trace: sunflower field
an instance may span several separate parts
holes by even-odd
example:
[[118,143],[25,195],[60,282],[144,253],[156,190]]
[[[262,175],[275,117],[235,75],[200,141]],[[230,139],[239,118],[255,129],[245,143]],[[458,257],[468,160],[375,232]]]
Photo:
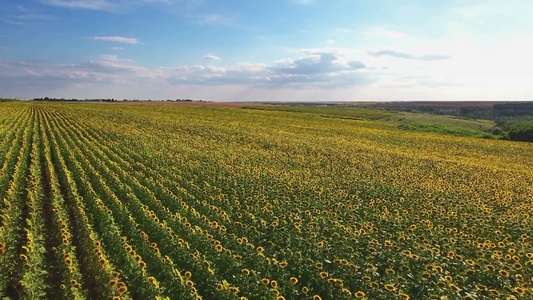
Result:
[[314,114],[204,105],[53,103],[10,103],[0,104],[0,236],[0,298],[5,299],[418,299],[533,299],[533,144],[528,143],[450,136],[400,130],[390,123],[325,117]]

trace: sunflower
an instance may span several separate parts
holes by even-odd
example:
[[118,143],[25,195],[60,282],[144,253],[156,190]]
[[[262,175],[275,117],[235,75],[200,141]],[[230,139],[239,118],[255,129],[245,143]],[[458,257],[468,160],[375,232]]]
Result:
[[521,287],[517,286],[519,287],[515,287],[514,289],[516,293],[517,292],[520,295],[524,295],[526,292],[526,290]]
[[159,285],[159,282],[153,277],[149,277],[148,279],[149,283],[153,284],[157,290],[160,286]]
[[386,290],[391,292],[396,290],[396,287],[392,284],[385,284],[385,286],[384,286]]
[[298,283],[298,279],[296,277],[292,277],[291,276],[290,281],[293,285],[296,285]]
[[459,292],[460,290],[460,288],[454,284],[450,284],[447,286],[455,292]]
[[322,300],[322,298],[318,295],[314,295],[312,299],[315,300]]
[[270,283],[270,280],[266,278],[263,278],[261,281],[262,284],[267,285]]
[[356,298],[361,298],[365,297],[366,294],[362,291],[358,291],[354,294]]
[[509,277],[509,273],[505,270],[501,269],[498,271],[499,275],[506,277]]
[[122,286],[118,287],[117,291],[121,294],[125,293],[127,290],[127,289],[126,285],[120,285]]
[[342,288],[342,293],[348,296],[351,296],[352,295],[351,291],[345,288]]

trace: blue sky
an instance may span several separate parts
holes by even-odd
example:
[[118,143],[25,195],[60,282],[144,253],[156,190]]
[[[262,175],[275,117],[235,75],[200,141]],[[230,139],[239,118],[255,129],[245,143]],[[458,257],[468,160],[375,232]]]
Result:
[[30,98],[35,97],[156,99],[187,98],[221,101],[285,100],[289,101],[340,100],[533,100],[533,17],[533,0],[438,1],[408,0],[152,0],[1,0],[0,5],[0,97]]

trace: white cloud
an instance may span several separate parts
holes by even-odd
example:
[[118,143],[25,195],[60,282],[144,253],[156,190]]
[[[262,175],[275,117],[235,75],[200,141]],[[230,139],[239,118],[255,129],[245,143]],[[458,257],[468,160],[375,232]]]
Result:
[[122,50],[125,48],[121,47],[112,47],[108,49],[112,50]]
[[172,0],[142,0],[143,2],[150,3],[155,3],[159,2],[169,5],[173,4],[175,2]]
[[39,76],[40,74],[28,68],[25,68],[25,70],[29,75],[34,76]]
[[171,5],[176,1],[170,0],[40,0],[44,3],[48,5],[72,9],[100,10],[109,11],[120,11],[132,7],[145,4],[146,5],[152,5],[157,3],[161,3],[167,5]]
[[30,13],[30,11],[23,6],[21,5],[17,5],[17,10],[18,10],[24,13]]
[[29,23],[25,22],[15,21],[9,19],[5,19],[7,20],[3,20],[7,23],[13,25],[26,25]]
[[382,28],[372,28],[372,29],[364,31],[363,33],[368,36],[383,39],[395,41],[407,41],[412,39],[413,37],[405,33],[393,30]]
[[203,58],[207,60],[216,61],[221,60],[221,58],[215,55],[213,55],[207,54],[209,55],[204,55]]
[[[326,52],[318,51],[309,53],[307,50],[303,57],[295,60],[285,60],[280,62],[277,70],[281,73],[296,75],[307,75],[321,73],[328,73],[351,69],[350,65],[341,63],[338,60],[338,55],[333,52]],[[360,66],[364,69],[364,65],[360,62]]]
[[103,0],[45,0],[45,3],[50,5],[74,9],[80,9],[101,10],[110,9],[113,5],[109,1]]
[[197,16],[198,22],[199,24],[204,25],[210,25],[214,24],[219,25],[230,25],[234,24],[234,22],[232,18],[227,16],[225,16],[218,14],[208,14],[206,15],[202,15],[198,17]]
[[398,58],[417,60],[429,61],[440,60],[446,60],[451,58],[451,57],[447,55],[437,54],[433,54],[415,55],[408,53],[398,51],[388,50],[381,50],[379,51],[369,51],[368,54],[374,56],[378,57],[381,56],[390,56]]
[[295,3],[300,4],[306,5],[314,2],[314,0],[290,0]]
[[52,19],[52,16],[44,14],[32,13],[26,13],[19,15],[10,17],[12,18],[12,19],[24,21],[33,21],[48,20]]
[[21,5],[17,6],[18,13],[8,16],[4,21],[9,24],[16,25],[26,25],[54,19],[53,16],[37,12],[38,11],[28,9]]
[[118,36],[96,36],[91,39],[103,41],[108,41],[121,43],[132,44],[139,44],[140,42],[135,38],[129,38]]

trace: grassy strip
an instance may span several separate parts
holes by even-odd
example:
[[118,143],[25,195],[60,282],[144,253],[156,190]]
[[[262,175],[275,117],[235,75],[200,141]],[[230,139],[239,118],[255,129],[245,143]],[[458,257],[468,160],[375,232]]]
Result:
[[397,113],[387,111],[355,108],[339,107],[323,106],[301,105],[260,105],[256,106],[246,106],[242,109],[270,110],[273,111],[280,111],[304,113],[318,114],[325,117],[331,117],[347,119],[361,119],[376,120],[394,115]]

